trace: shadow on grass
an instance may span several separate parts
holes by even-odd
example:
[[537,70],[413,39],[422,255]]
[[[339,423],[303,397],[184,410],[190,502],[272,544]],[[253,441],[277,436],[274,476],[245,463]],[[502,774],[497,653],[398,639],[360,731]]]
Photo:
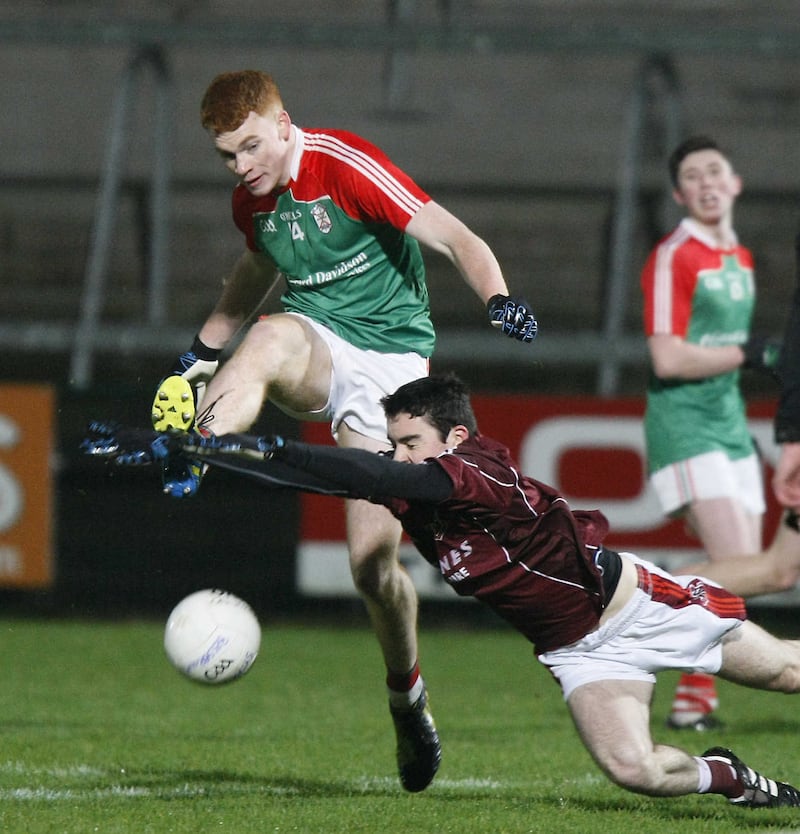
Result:
[[[693,796],[670,798],[650,798],[627,793],[604,785],[599,789],[610,792],[603,796],[569,795],[557,788],[536,794],[529,793],[522,785],[499,785],[465,780],[463,784],[444,781],[416,797],[435,804],[456,802],[462,805],[493,800],[522,809],[560,811],[569,810],[592,814],[641,814],[651,820],[687,824],[687,830],[691,830],[691,823],[720,821],[729,826],[734,823],[738,830],[755,830],[790,824],[797,825],[798,811],[794,808],[758,810],[733,808],[720,796]],[[340,799],[362,797],[400,798],[409,796],[400,786],[395,777],[369,777],[353,780],[313,780],[285,774],[265,776],[221,770],[153,771],[144,774],[128,774],[123,789],[140,790],[152,797],[167,800],[231,797],[247,794],[286,799]]]
[[798,808],[762,809],[747,809],[730,806],[723,797],[714,795],[702,796],[697,795],[669,798],[652,798],[627,793],[621,790],[618,794],[599,797],[570,797],[551,795],[530,798],[531,807],[545,806],[553,810],[563,810],[570,809],[591,814],[618,814],[629,815],[640,814],[653,822],[655,831],[659,820],[665,824],[671,822],[686,825],[686,831],[692,831],[692,824],[719,822],[727,826],[724,830],[730,830],[729,826],[735,825],[735,831],[775,829],[798,831]]
[[160,771],[154,770],[143,773],[128,772],[120,784],[121,790],[139,791],[154,797],[177,800],[195,798],[199,796],[216,797],[241,795],[246,793],[267,796],[310,799],[341,798],[365,795],[374,796],[391,796],[403,793],[396,779],[365,778],[361,780],[338,781],[305,779],[289,775],[268,775],[246,774],[223,770]]
[[[460,811],[471,806],[484,815],[492,803],[527,814],[602,814],[606,825],[613,824],[612,816],[646,820],[648,827],[672,823],[686,830],[797,830],[798,809],[747,810],[731,807],[719,796],[692,796],[672,798],[650,798],[628,793],[602,781],[588,790],[554,784],[547,785],[498,783],[490,781],[441,779],[424,793],[413,795],[413,801],[425,803],[422,807],[458,805]],[[72,801],[82,793],[87,795],[172,802],[258,798],[288,803],[304,800],[381,799],[404,801],[411,799],[394,776],[334,780],[301,778],[288,773],[257,774],[223,769],[164,770],[148,769],[75,776],[81,786],[68,788],[59,780]]]
[[[696,740],[700,735],[704,739],[714,739],[707,746],[714,746],[719,742],[724,741],[726,737],[745,735],[763,736],[768,734],[796,736],[800,727],[800,721],[783,718],[769,716],[763,719],[744,720],[738,717],[729,728],[723,727],[715,731],[694,736]],[[666,728],[663,724],[655,724],[653,728],[659,735],[673,739],[690,739],[694,737],[685,730],[674,730]]]

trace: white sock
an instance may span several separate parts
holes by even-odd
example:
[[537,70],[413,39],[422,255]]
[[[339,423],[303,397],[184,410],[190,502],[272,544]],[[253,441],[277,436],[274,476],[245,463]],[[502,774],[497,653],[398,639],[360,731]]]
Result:
[[390,705],[398,708],[409,707],[415,703],[422,693],[424,688],[424,681],[420,675],[409,691],[399,691],[388,688],[389,698]]
[[707,761],[700,757],[693,757],[698,767],[698,772],[699,784],[696,792],[700,794],[707,793],[711,785],[712,776],[710,767]]

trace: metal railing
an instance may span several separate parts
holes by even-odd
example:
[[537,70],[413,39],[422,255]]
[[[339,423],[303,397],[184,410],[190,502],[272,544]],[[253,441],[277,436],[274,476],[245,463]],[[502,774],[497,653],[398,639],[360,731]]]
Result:
[[[643,149],[653,125],[647,116],[658,104],[664,107],[661,128],[668,144],[675,144],[681,127],[680,88],[670,56],[676,53],[742,52],[773,57],[800,59],[800,38],[791,30],[775,28],[768,31],[637,29],[600,26],[549,28],[522,25],[469,27],[449,21],[446,25],[415,26],[407,15],[399,15],[393,24],[320,25],[272,22],[266,28],[222,20],[211,25],[182,22],[74,22],[32,21],[0,22],[0,42],[80,46],[84,44],[124,47],[131,53],[117,84],[109,129],[109,142],[98,194],[78,320],[74,328],[52,327],[44,321],[0,322],[0,344],[12,340],[15,347],[60,348],[67,340],[71,350],[71,383],[82,389],[91,383],[95,351],[133,344],[146,347],[164,320],[169,280],[168,248],[171,192],[167,122],[174,90],[169,60],[170,48],[233,44],[244,46],[287,46],[300,49],[336,48],[382,50],[388,55],[409,55],[415,50],[506,53],[555,50],[584,54],[635,54],[643,57],[629,98],[614,207],[604,320],[601,330],[572,334],[567,338],[542,340],[536,351],[535,361],[594,361],[597,365],[597,392],[605,397],[616,393],[622,365],[643,361],[643,338],[622,332],[631,280],[631,242],[640,186]],[[117,326],[102,323],[110,250],[119,206],[128,121],[142,75],[149,70],[155,78],[155,113],[146,236],[149,242],[146,321]],[[479,347],[485,361],[526,361],[499,340],[488,337]],[[466,346],[457,334],[440,340],[439,357],[457,356]],[[468,335],[469,350],[476,351],[475,335]],[[389,105],[397,91],[388,84]]]
[[[632,282],[631,244],[637,212],[637,203],[641,187],[643,151],[656,123],[662,133],[663,143],[666,148],[676,147],[682,133],[682,116],[677,73],[669,56],[657,55],[645,58],[640,67],[630,95],[626,114],[615,202],[611,226],[610,259],[602,329],[604,349],[600,353],[596,391],[599,396],[610,397],[618,392],[620,372],[624,357],[620,353],[625,318],[629,305],[629,292]],[[661,123],[651,117],[658,104],[664,104]],[[669,188],[665,188],[664,204],[670,206]],[[664,229],[670,224],[665,216]],[[661,213],[668,214],[666,207]]]
[[[118,212],[129,115],[135,102],[136,83],[148,66],[155,73],[156,89],[152,171],[147,236],[150,243],[146,328],[152,328],[164,322],[168,278],[169,160],[168,133],[169,104],[172,99],[171,78],[163,48],[150,45],[137,49],[120,76],[111,119],[108,148],[92,232],[80,311],[71,354],[70,381],[81,390],[91,385],[93,356],[103,304],[114,223]],[[620,170],[611,226],[611,250],[602,332],[581,334],[582,338],[557,339],[550,345],[563,361],[578,356],[598,356],[597,394],[610,397],[617,393],[622,365],[641,360],[641,338],[626,338],[623,330],[631,281],[631,244],[641,183],[643,147],[654,122],[647,116],[662,94],[666,104],[663,128],[669,147],[675,144],[680,133],[681,117],[677,75],[668,56],[647,57],[641,64],[629,100],[621,153]],[[467,346],[451,335],[443,351],[440,342],[439,357],[459,357]],[[505,362],[511,354],[502,350],[495,340],[487,340],[485,356],[500,355]],[[547,348],[536,352],[537,361],[547,360]],[[473,335],[468,338],[473,352],[475,348]]]
[[149,213],[146,238],[149,242],[146,325],[152,327],[162,324],[166,317],[169,273],[168,252],[170,212],[170,177],[169,124],[173,96],[171,75],[164,49],[157,45],[151,44],[137,48],[126,65],[119,79],[110,122],[108,146],[90,241],[79,319],[75,332],[71,355],[70,378],[75,388],[84,389],[91,383],[93,354],[105,297],[109,262],[113,241],[113,229],[118,213],[129,129],[129,118],[136,99],[137,84],[145,71],[150,68],[155,79],[155,104],[151,174],[148,205]]

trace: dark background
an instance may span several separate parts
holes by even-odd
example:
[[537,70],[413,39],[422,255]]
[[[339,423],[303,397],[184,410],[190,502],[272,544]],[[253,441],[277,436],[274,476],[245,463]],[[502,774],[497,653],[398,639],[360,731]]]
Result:
[[[22,614],[161,615],[181,596],[202,585],[223,585],[275,615],[323,611],[326,604],[297,600],[293,590],[293,553],[298,521],[296,496],[260,489],[218,471],[189,502],[161,496],[153,471],[121,472],[77,453],[90,418],[146,423],[154,386],[199,327],[243,241],[229,218],[230,180],[198,124],[199,99],[211,78],[220,71],[254,66],[274,73],[296,124],[348,128],[373,141],[493,246],[511,287],[531,299],[542,329],[533,347],[507,343],[487,328],[483,309],[443,257],[426,255],[439,346],[432,367],[457,370],[477,393],[597,395],[600,362],[611,350],[625,360],[611,394],[641,396],[647,376],[637,275],[648,249],[674,222],[664,168],[673,130],[711,133],[728,149],[746,186],[736,211],[736,229],[755,255],[759,291],[755,330],[780,333],[794,279],[793,242],[800,218],[800,22],[794,2],[602,0],[465,0],[461,2],[313,2],[279,7],[257,2],[139,2],[122,12],[117,4],[79,0],[45,3],[0,2],[0,107],[0,381],[47,382],[57,390],[55,588],[44,593],[0,592],[3,610]],[[72,363],[110,138],[109,128],[126,71],[144,46],[159,58],[136,75],[102,299],[88,383],[76,381]],[[164,321],[149,321],[151,174],[154,168],[154,119],[159,65],[170,85],[170,130],[164,158],[170,169],[168,288]],[[633,147],[638,153],[637,181],[617,335],[607,339],[614,222]],[[638,142],[629,146],[627,125],[644,76],[645,95]],[[269,407],[257,428],[294,435],[298,427]],[[774,386],[752,377],[744,384],[748,398],[775,397]],[[344,612],[362,617],[360,603],[344,603]],[[652,65],[667,69],[666,74],[645,75]]]

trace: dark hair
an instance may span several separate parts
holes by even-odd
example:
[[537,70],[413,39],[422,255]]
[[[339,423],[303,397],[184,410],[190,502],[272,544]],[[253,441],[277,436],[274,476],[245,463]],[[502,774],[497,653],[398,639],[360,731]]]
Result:
[[714,150],[723,153],[716,141],[707,136],[701,135],[696,135],[688,138],[675,148],[669,158],[668,165],[670,178],[673,186],[677,187],[679,183],[678,179],[679,169],[682,162],[689,154],[703,150]]
[[478,430],[467,387],[455,374],[445,374],[419,378],[403,385],[394,392],[382,398],[381,403],[387,418],[395,417],[400,414],[408,414],[413,417],[423,417],[438,430],[443,441],[454,426],[463,424],[471,434],[476,434]]

